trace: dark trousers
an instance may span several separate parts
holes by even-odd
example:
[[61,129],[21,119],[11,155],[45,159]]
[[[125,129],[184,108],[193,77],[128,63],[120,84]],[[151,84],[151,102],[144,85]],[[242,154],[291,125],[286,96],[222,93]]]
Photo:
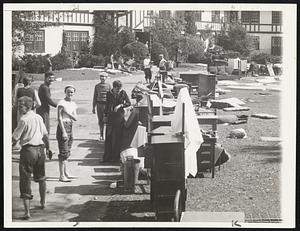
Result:
[[149,83],[152,77],[152,74],[150,68],[145,68],[144,70],[146,82],[148,82],[149,79]]
[[97,106],[97,112],[98,122],[100,129],[100,136],[103,136],[104,124],[104,114],[106,106],[106,103],[104,102],[97,102],[96,108]]
[[64,140],[62,134],[63,134],[61,129],[59,125],[57,126],[56,139],[57,137],[59,152],[58,157],[60,161],[62,161],[66,160],[70,157],[71,153],[71,150],[70,152],[73,142],[72,123],[72,121],[65,121],[64,120],[63,125],[66,131],[68,137],[67,140]]
[[26,199],[32,199],[33,197],[31,189],[31,176],[33,173],[33,178],[35,182],[40,182],[45,180],[45,159],[44,146],[42,145],[34,146],[30,145],[29,145],[22,146],[20,153],[19,171],[20,179],[19,185],[20,189],[21,198]]

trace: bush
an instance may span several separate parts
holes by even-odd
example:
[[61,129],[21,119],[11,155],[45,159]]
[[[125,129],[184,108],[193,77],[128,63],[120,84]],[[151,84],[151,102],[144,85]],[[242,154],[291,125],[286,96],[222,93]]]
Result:
[[103,56],[101,54],[97,56],[96,55],[86,54],[81,54],[80,56],[79,54],[78,67],[88,67],[88,68],[96,66],[105,66],[105,60]]
[[165,59],[167,60],[169,59],[167,50],[161,43],[157,42],[153,42],[152,46],[151,59],[154,63],[156,65],[160,64],[159,63],[159,54],[163,54]]
[[241,59],[241,54],[239,52],[230,50],[228,50],[224,51],[221,55],[220,53],[220,58],[223,59],[232,59],[232,58],[234,59],[240,57]]
[[134,57],[136,63],[141,64],[143,63],[143,60],[149,52],[147,48],[144,43],[138,42],[133,42],[124,46],[121,52],[127,56]]
[[69,54],[60,52],[59,53],[52,57],[51,59],[52,65],[52,69],[55,70],[60,70],[70,68],[73,66],[73,62],[72,58]]
[[28,73],[44,73],[45,71],[46,54],[45,56],[39,55],[26,55],[22,57],[24,58],[23,59],[25,64],[25,69],[24,71]]
[[266,62],[275,63],[282,63],[282,57],[280,56],[274,56],[270,54],[264,53],[254,52],[250,55],[249,59],[251,59],[248,61],[254,61],[259,64],[266,64]]
[[21,60],[17,58],[17,57],[13,55],[12,58],[12,70],[14,71],[18,71],[21,64]]
[[189,61],[194,62],[199,62],[199,61],[204,55],[204,44],[200,39],[198,36],[191,35],[187,35],[183,37],[181,36],[179,36],[178,41],[178,47],[181,52],[180,55],[181,60],[179,60],[185,62]]

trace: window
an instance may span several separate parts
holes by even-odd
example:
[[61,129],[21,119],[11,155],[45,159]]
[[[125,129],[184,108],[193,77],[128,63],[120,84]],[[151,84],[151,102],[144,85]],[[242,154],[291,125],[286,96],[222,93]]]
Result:
[[88,33],[86,32],[82,32],[81,34],[80,41],[87,41],[88,39]]
[[212,22],[220,22],[220,11],[212,11]]
[[194,17],[195,15],[195,21],[201,21],[201,16],[202,18],[201,11],[195,11]]
[[162,18],[169,18],[171,15],[171,11],[166,10],[163,10],[159,11],[159,17]]
[[255,50],[259,50],[259,36],[251,36],[253,43],[253,45]]
[[44,53],[45,51],[45,32],[42,30],[38,31],[36,31],[34,35],[30,34],[25,35],[25,44],[24,42],[25,48],[25,53]]
[[281,55],[281,51],[282,41],[281,37],[277,36],[272,36],[271,39],[271,53],[272,55],[276,55],[280,56]]
[[79,41],[79,33],[78,32],[74,32],[73,41]]
[[282,12],[280,11],[272,11],[272,24],[281,24],[282,22]]
[[86,46],[88,38],[88,31],[65,31],[66,36],[67,40],[67,47],[69,51],[81,51],[84,46]]
[[261,23],[260,22],[260,12],[258,11],[242,11],[241,14],[241,19],[242,23],[257,24]]

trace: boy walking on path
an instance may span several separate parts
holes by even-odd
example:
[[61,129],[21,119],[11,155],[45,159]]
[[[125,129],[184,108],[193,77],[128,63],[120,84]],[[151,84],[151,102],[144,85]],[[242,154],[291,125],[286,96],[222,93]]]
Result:
[[106,104],[106,94],[111,90],[111,86],[109,84],[105,83],[107,77],[108,77],[107,73],[103,72],[101,73],[100,74],[100,83],[99,83],[95,86],[93,100],[93,107],[92,111],[94,115],[95,113],[95,108],[97,108],[97,112],[98,122],[100,130],[100,136],[99,140],[104,140],[104,134],[103,136],[104,130],[104,115]]
[[[54,78],[54,74],[51,72],[46,72],[45,74],[44,83],[40,85],[38,92],[38,96],[39,96],[41,102],[41,106],[40,107],[36,109],[37,114],[38,114],[42,117],[47,130],[49,135],[50,135],[50,120],[49,115],[50,109],[50,105],[56,108],[58,104],[51,99],[50,87],[51,83],[55,80]],[[52,153],[48,148],[47,153],[47,155],[50,154],[50,160],[52,156]],[[49,143],[48,139],[47,142]]]
[[150,55],[148,54],[147,53],[146,57],[143,62],[144,67],[144,71],[145,75],[146,83],[151,82],[152,75],[151,70],[151,64]]
[[[19,140],[21,146],[19,168],[20,181],[19,185],[20,189],[20,196],[23,200],[25,212],[24,219],[30,219],[30,201],[33,197],[31,189],[31,174],[33,174],[34,181],[39,183],[40,202],[42,210],[45,206],[45,195],[46,191],[45,172],[45,159],[44,146],[43,137],[47,137],[47,131],[45,126],[41,117],[32,111],[33,101],[30,97],[24,96],[18,99],[18,110],[22,116],[19,121],[17,127],[14,131],[12,137],[12,144],[15,145]],[[46,141],[45,144],[46,149],[48,149],[48,139],[44,139]]]

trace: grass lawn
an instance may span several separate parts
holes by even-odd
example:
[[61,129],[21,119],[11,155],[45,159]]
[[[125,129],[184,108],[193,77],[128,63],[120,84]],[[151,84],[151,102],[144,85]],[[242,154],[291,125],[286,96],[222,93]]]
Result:
[[[280,218],[280,174],[281,152],[280,146],[276,143],[272,142],[264,142],[260,140],[260,136],[280,136],[280,92],[270,92],[270,95],[258,95],[259,91],[251,90],[232,90],[232,92],[219,97],[224,98],[236,97],[240,99],[244,99],[248,98],[255,101],[244,105],[250,107],[251,111],[237,112],[225,112],[218,109],[218,114],[234,115],[243,114],[249,115],[248,123],[237,125],[218,125],[218,142],[223,145],[231,157],[230,161],[221,166],[221,170],[216,172],[214,180],[208,174],[205,178],[187,179],[187,193],[186,210],[193,211],[213,211],[244,212],[247,220],[257,219]],[[60,99],[64,97],[63,88],[69,84],[73,84],[77,89],[75,100],[81,109],[80,113],[91,113],[91,105],[94,86],[98,81],[97,71],[89,70],[76,71],[70,70],[64,70],[54,73],[57,78],[62,78],[63,82],[54,82],[52,87],[52,94],[55,99]],[[136,75],[130,76],[112,76],[108,81],[110,83],[117,78],[121,80],[124,84],[124,88],[129,95],[135,83],[145,78],[143,72],[137,72]],[[248,136],[244,139],[234,139],[226,138],[231,130],[237,128],[244,128]],[[251,117],[249,116],[255,113],[266,113],[278,116],[278,119],[265,120]],[[43,75],[34,75],[34,86],[38,86],[43,79]],[[88,128],[96,125],[88,125],[89,121],[86,121]],[[52,118],[56,117],[52,109]],[[56,124],[52,120],[51,124]],[[181,67],[180,71],[185,69]]]

